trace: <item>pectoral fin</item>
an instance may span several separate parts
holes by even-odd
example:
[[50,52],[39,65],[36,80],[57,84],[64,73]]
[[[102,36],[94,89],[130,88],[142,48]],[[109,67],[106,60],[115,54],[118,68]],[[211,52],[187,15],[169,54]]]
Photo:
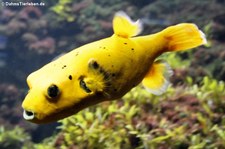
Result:
[[142,82],[144,87],[148,90],[147,91],[151,92],[151,93],[156,95],[160,95],[166,91],[168,87],[170,82],[169,83],[169,78],[173,73],[169,64],[164,61],[160,60],[158,60],[154,62],[149,71],[146,75]]

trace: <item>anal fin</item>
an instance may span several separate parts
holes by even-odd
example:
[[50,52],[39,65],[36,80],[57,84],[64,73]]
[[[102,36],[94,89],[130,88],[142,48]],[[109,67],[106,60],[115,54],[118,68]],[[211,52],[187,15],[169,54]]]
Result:
[[152,65],[149,71],[146,75],[142,82],[144,87],[145,87],[147,91],[151,92],[152,94],[159,95],[163,94],[167,89],[170,83],[169,81],[169,77],[172,76],[173,72],[171,68],[168,63],[162,60],[156,60]]

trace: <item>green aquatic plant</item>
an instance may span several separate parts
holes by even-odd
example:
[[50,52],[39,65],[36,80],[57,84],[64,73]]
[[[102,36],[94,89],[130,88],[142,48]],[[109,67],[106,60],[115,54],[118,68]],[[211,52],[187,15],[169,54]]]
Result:
[[[207,105],[212,107],[215,106],[218,108],[217,110],[224,108],[225,100],[225,83],[222,81],[218,81],[214,79],[212,79],[206,76],[207,77],[204,77],[201,83],[201,86],[196,85],[196,84],[190,87],[189,90],[190,93],[195,94],[202,103],[206,103]],[[189,81],[191,80],[189,77]]]
[[[193,52],[189,51],[184,51],[186,52],[174,53],[166,53],[159,57],[162,59],[166,59],[166,60],[170,65],[173,68],[186,68],[191,65],[190,64],[192,58],[191,53]],[[184,53],[188,56],[185,56],[188,58],[182,58],[182,53]]]
[[204,27],[204,29],[203,29],[206,36],[208,40],[207,39],[207,44],[205,46],[209,48],[213,45],[212,44],[210,38],[211,40],[213,35],[212,34],[212,30],[213,22],[212,21],[210,22],[206,25]]
[[73,1],[71,0],[59,0],[57,4],[51,7],[51,10],[59,16],[57,17],[59,21],[63,21],[72,22],[75,20],[75,16],[72,13],[72,8],[71,6]]
[[30,143],[30,138],[28,134],[24,132],[23,128],[17,127],[13,128],[15,129],[9,130],[2,126],[0,126],[0,148],[3,149],[17,149],[22,148],[20,147],[24,145],[22,144],[26,144],[27,147],[29,147]]
[[81,148],[109,148],[112,146],[119,149],[124,141],[126,148],[130,147],[129,143],[129,139],[127,137],[133,130],[131,123],[132,123],[131,119],[138,111],[137,106],[130,106],[128,102],[121,106],[114,102],[111,103],[105,103],[104,107],[89,108],[73,116],[73,118],[65,119],[61,121],[62,125],[60,128],[64,135],[65,141],[62,146],[66,148],[66,146],[77,146]]

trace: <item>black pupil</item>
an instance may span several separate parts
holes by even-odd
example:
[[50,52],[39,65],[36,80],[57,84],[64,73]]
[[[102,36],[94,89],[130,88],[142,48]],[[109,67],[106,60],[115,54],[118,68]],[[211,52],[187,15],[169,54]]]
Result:
[[92,92],[91,91],[86,85],[86,83],[82,80],[80,80],[80,86],[88,93]]
[[59,90],[57,86],[55,85],[53,85],[49,87],[48,90],[48,96],[52,98],[57,97],[58,93],[59,95]]

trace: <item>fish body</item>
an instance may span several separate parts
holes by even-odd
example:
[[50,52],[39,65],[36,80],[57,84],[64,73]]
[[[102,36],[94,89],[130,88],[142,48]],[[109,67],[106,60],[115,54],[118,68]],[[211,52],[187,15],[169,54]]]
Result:
[[189,49],[207,43],[204,35],[194,24],[184,23],[169,27],[158,33],[150,35],[135,37],[142,31],[141,22],[134,22],[123,12],[119,12],[114,16],[113,23],[114,34],[110,37],[84,45],[64,55],[44,66],[40,69],[30,74],[26,80],[30,89],[22,104],[24,111],[24,118],[29,121],[36,123],[46,123],[55,121],[72,115],[89,106],[108,100],[114,100],[120,98],[130,90],[141,82],[147,90],[154,94],[159,95],[166,91],[169,83],[168,78],[173,73],[167,62],[155,59],[164,52],[176,51]]

